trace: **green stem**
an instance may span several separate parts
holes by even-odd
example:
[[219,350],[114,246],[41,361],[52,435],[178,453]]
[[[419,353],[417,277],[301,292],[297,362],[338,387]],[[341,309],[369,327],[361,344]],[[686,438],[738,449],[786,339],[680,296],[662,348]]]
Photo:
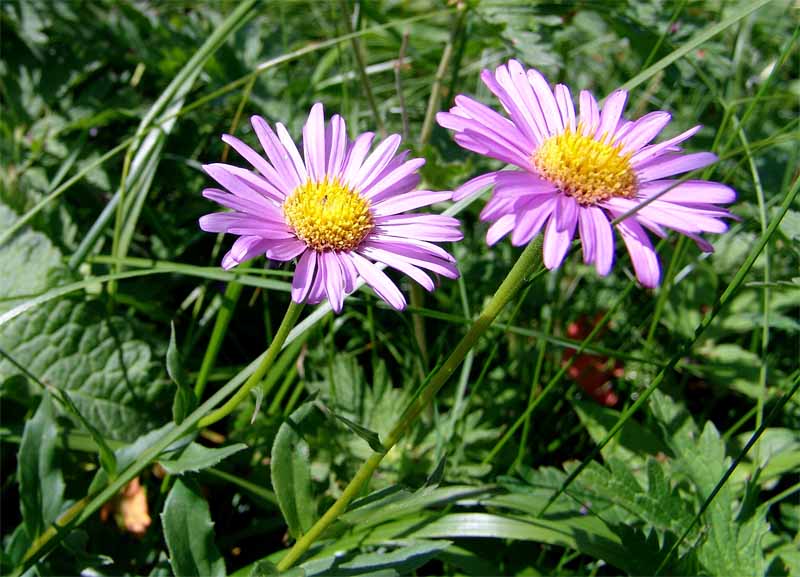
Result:
[[303,308],[303,304],[292,301],[287,309],[282,322],[261,363],[242,386],[224,405],[198,421],[197,428],[205,428],[230,414],[249,394],[252,389],[259,384],[272,365],[280,351],[289,333],[296,323]]
[[431,377],[426,385],[400,418],[383,442],[385,452],[375,453],[364,463],[336,501],[316,523],[294,545],[276,566],[279,571],[284,571],[297,562],[300,558],[321,535],[346,509],[349,503],[359,494],[381,462],[386,453],[390,451],[419,415],[429,404],[443,385],[459,366],[468,352],[473,348],[478,340],[494,321],[506,305],[510,302],[541,264],[542,246],[541,235],[526,247],[509,273],[479,316],[445,361]]

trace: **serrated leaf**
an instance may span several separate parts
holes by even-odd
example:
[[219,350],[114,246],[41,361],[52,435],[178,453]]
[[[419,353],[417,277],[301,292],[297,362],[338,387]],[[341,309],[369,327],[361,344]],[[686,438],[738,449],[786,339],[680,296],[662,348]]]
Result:
[[183,576],[224,576],[226,572],[224,561],[214,543],[213,523],[206,500],[200,495],[197,487],[178,479],[167,497],[161,516],[165,539],[170,556],[170,563],[175,575]]
[[316,406],[311,402],[302,405],[292,413],[280,427],[273,443],[270,466],[273,487],[282,513],[292,536],[299,538],[311,527],[316,519],[316,508],[311,485],[309,446],[303,437],[303,428],[304,422]]
[[159,462],[164,469],[171,475],[181,475],[187,472],[196,472],[215,465],[230,456],[243,450],[249,448],[243,443],[239,443],[220,448],[208,448],[196,443],[190,443],[177,457],[170,459],[161,459]]
[[[0,327],[0,346],[42,382],[68,392],[80,413],[106,438],[130,442],[154,426],[159,417],[158,402],[162,397],[163,385],[157,381],[150,345],[135,337],[134,324],[121,317],[108,317],[104,306],[94,302],[81,303],[69,298],[48,303],[22,314]],[[0,362],[0,381],[18,373],[17,368],[3,358]]]
[[169,343],[166,356],[166,368],[168,374],[177,387],[173,402],[172,410],[174,422],[179,425],[197,406],[197,400],[194,391],[189,385],[189,380],[181,362],[176,342],[174,322],[170,324],[171,331]]
[[18,472],[20,491],[20,506],[28,537],[33,540],[55,521],[62,508],[65,485],[61,471],[56,462],[56,441],[58,433],[50,394],[46,390],[34,417],[26,422],[23,433],[18,455]]

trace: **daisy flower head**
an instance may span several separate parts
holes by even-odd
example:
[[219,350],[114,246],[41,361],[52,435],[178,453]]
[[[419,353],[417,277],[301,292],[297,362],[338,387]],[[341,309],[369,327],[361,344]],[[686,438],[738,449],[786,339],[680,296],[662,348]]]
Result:
[[[627,247],[638,280],[646,287],[656,287],[660,280],[660,264],[646,229],[663,238],[667,227],[693,239],[703,251],[712,252],[712,246],[699,235],[704,232],[722,233],[728,228],[722,219],[734,216],[719,205],[734,202],[736,194],[730,187],[713,181],[695,180],[680,181],[669,178],[712,164],[717,158],[711,152],[683,153],[679,145],[700,130],[699,125],[661,143],[652,142],[671,119],[669,112],[651,112],[632,122],[622,117],[628,93],[618,89],[608,96],[602,109],[589,91],[581,90],[577,112],[568,87],[560,83],[552,90],[544,76],[534,69],[525,70],[517,60],[511,60],[492,73],[485,69],[480,77],[504,108],[507,117],[464,95],[458,95],[451,111],[437,114],[438,124],[455,132],[454,139],[461,147],[520,168],[483,174],[465,183],[454,194],[455,201],[493,185],[494,193],[481,212],[481,220],[492,222],[486,237],[490,246],[510,233],[513,245],[525,245],[544,228],[543,262],[550,270],[562,263],[577,230],[581,240],[584,263],[593,263],[600,276],[610,273],[614,257],[614,226]],[[612,227],[611,221],[626,216]]]
[[207,232],[222,232],[240,236],[221,262],[226,270],[260,255],[279,261],[298,259],[292,284],[292,299],[296,302],[318,303],[327,298],[337,313],[342,309],[344,297],[356,288],[359,277],[393,308],[401,310],[407,305],[403,294],[377,263],[382,263],[405,274],[430,291],[435,287],[429,272],[452,278],[459,277],[454,258],[435,242],[460,240],[459,221],[446,215],[407,212],[452,198],[452,192],[414,190],[419,181],[418,171],[425,159],[406,159],[408,151],[397,153],[401,138],[391,134],[370,152],[374,134],[367,132],[350,141],[344,120],[336,114],[326,124],[322,104],[314,104],[303,129],[303,157],[281,122],[273,130],[263,118],[254,115],[250,121],[266,157],[231,135],[221,137],[259,172],[221,163],[205,165],[204,170],[222,187],[203,190],[203,196],[233,210],[201,216],[200,227]]

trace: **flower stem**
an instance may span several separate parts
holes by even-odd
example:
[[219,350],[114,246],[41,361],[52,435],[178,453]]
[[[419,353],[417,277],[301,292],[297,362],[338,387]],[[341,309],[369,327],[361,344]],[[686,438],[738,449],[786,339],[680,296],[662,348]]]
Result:
[[197,428],[204,428],[220,420],[228,415],[245,399],[253,388],[260,383],[266,373],[272,366],[280,351],[289,333],[296,323],[303,308],[303,304],[292,301],[287,309],[280,326],[261,363],[242,386],[224,405],[198,421]]
[[379,465],[385,455],[398,441],[450,377],[482,335],[491,325],[499,314],[537,270],[541,264],[542,246],[541,236],[529,243],[480,315],[473,323],[466,334],[456,346],[446,360],[431,377],[425,387],[406,410],[382,443],[386,452],[373,454],[364,463],[336,501],[316,523],[293,546],[277,565],[278,571],[284,571],[296,563],[299,559],[322,534],[346,509],[349,503],[357,496]]

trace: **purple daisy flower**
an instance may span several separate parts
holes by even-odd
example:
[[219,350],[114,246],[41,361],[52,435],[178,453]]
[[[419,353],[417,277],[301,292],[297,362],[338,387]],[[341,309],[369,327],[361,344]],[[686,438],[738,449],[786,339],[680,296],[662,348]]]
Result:
[[634,122],[623,119],[622,113],[628,96],[625,90],[614,91],[601,110],[591,93],[581,90],[577,115],[568,87],[559,83],[553,92],[543,75],[512,60],[492,73],[484,69],[481,78],[501,103],[511,119],[464,95],[457,95],[455,108],[437,115],[438,124],[455,131],[454,139],[461,147],[511,164],[523,170],[503,170],[480,175],[461,186],[454,194],[454,201],[494,185],[494,194],[481,213],[482,220],[493,222],[486,237],[490,246],[511,232],[512,245],[525,245],[544,227],[543,261],[550,270],[561,265],[577,229],[581,238],[584,262],[594,264],[600,276],[610,273],[614,257],[614,241],[611,221],[648,202],[616,225],[630,254],[637,278],[647,288],[660,284],[660,265],[645,228],[663,238],[667,227],[692,238],[704,252],[713,252],[712,246],[698,235],[704,232],[722,233],[728,228],[722,218],[734,218],[732,214],[716,205],[735,201],[735,191],[721,183],[699,180],[678,181],[667,178],[715,163],[717,157],[709,152],[682,154],[679,144],[699,131],[700,125],[661,143],[649,144],[671,120],[669,112],[650,112]]
[[231,135],[221,137],[261,174],[232,165],[217,163],[203,166],[204,170],[225,189],[205,189],[202,195],[234,211],[204,215],[199,224],[204,231],[240,235],[221,262],[226,270],[262,254],[273,260],[287,261],[298,258],[292,285],[292,299],[296,302],[318,303],[327,297],[334,311],[341,312],[344,296],[355,290],[359,276],[389,305],[401,311],[407,302],[397,287],[376,263],[383,263],[404,273],[431,292],[435,284],[425,270],[450,278],[459,277],[454,258],[434,242],[461,240],[458,219],[438,214],[405,214],[409,211],[450,199],[453,193],[413,190],[419,181],[418,171],[425,159],[406,160],[407,151],[396,154],[402,138],[396,134],[386,138],[370,153],[374,133],[363,133],[353,141],[348,138],[344,119],[335,114],[326,125],[322,103],[314,104],[303,130],[303,158],[283,125],[276,122],[276,132],[260,116],[252,116],[251,123],[267,158]]

